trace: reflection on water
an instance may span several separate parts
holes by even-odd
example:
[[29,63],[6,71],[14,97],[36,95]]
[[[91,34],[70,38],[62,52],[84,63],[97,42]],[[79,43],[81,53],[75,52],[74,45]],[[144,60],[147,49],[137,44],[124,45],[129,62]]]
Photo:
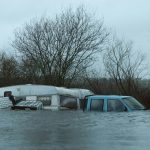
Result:
[[144,111],[116,113],[94,113],[78,111],[61,111],[57,112],[47,111],[17,111],[1,110],[0,113],[1,122],[0,123],[0,149],[11,150],[52,150],[89,150],[106,150],[110,149],[117,150],[149,150],[150,144],[150,111]]

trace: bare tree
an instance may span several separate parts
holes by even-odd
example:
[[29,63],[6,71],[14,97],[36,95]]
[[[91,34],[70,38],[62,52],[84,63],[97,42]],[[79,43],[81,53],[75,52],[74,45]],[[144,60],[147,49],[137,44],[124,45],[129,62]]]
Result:
[[18,63],[14,57],[12,56],[8,56],[5,52],[1,52],[0,55],[0,85],[3,86],[9,85],[15,83],[18,76],[19,76],[18,67]]
[[26,59],[24,60],[23,58],[19,65],[20,73],[20,77],[22,80],[24,84],[24,82],[27,83],[40,83],[39,78],[37,77],[39,77],[37,73],[37,68],[33,66],[36,66],[32,60],[30,59]]
[[70,9],[63,13],[59,16],[52,20],[48,18],[42,18],[38,21],[36,20],[32,20],[31,23],[26,24],[24,28],[15,32],[15,39],[13,42],[13,46],[16,50],[22,54],[23,59],[29,61],[33,62],[34,71],[38,77],[41,77],[45,79],[45,83],[60,85],[64,85],[64,84],[68,83],[68,86],[90,66],[93,64],[95,54],[102,51],[103,45],[109,34],[107,33],[105,27],[104,29],[103,21],[95,21],[94,18],[90,17],[82,7],[80,7],[74,12]]
[[132,43],[130,42],[126,43],[120,40],[117,40],[115,39],[112,44],[108,48],[104,56],[104,63],[106,70],[110,77],[114,79],[117,86],[121,94],[125,94],[136,95],[139,93],[139,82],[142,76],[142,74],[144,70],[144,64],[143,66],[144,59],[144,55],[143,55],[140,53],[139,52],[133,53]]
[[104,94],[102,95],[109,94],[114,94],[118,93],[117,88],[116,90],[116,86],[113,79],[112,78],[108,78],[108,76],[103,70],[99,70],[98,72],[98,67],[97,69],[89,70],[86,75],[84,79],[84,84],[87,89],[87,87],[96,94]]

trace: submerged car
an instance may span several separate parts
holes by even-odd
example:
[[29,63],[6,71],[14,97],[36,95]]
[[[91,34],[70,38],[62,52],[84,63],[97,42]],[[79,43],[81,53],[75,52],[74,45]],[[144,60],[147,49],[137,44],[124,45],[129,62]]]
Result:
[[84,103],[83,110],[88,111],[93,111],[108,112],[117,111],[117,112],[130,111],[128,112],[135,110],[144,110],[145,108],[140,102],[133,97],[131,96],[126,96],[110,95],[97,95],[93,96],[88,96],[84,99]]

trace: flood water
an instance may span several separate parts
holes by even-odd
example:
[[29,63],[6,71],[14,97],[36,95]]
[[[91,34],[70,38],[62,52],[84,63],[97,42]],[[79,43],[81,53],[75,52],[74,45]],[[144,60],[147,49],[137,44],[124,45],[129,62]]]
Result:
[[20,111],[0,110],[0,150],[58,150],[116,150],[150,150],[150,111],[123,112],[121,113],[96,113],[92,112],[72,111],[60,111],[56,112],[48,111]]

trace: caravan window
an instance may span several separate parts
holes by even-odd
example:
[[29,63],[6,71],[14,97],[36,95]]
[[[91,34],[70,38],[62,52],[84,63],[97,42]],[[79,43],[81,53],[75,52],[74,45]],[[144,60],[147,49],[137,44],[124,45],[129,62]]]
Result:
[[4,97],[8,97],[12,95],[12,91],[5,91],[4,93]]
[[38,101],[41,101],[43,104],[43,106],[50,106],[51,104],[51,96],[38,96]]
[[65,96],[60,96],[60,105],[61,107],[65,107],[71,109],[77,109],[77,98],[73,97]]

